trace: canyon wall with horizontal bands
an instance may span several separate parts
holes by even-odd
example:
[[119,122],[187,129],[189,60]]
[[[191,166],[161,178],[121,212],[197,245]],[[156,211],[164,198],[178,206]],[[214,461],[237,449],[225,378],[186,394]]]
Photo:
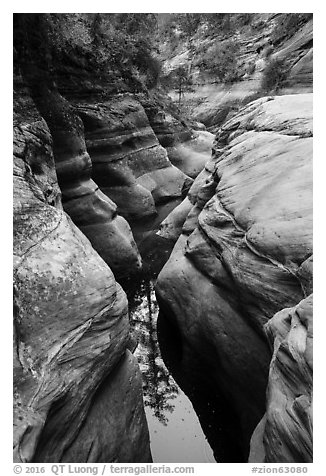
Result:
[[156,213],[155,205],[173,198],[181,197],[183,188],[192,181],[180,170],[171,164],[166,151],[159,142],[149,122],[146,112],[142,105],[132,93],[116,94],[104,102],[80,103],[75,107],[84,124],[87,149],[91,157],[92,163],[92,177],[103,192],[117,204],[118,212],[128,219],[135,220],[148,217]]
[[[56,72],[55,83],[48,72],[36,65],[23,64],[21,77],[18,73],[14,79],[17,99],[21,102],[22,110],[27,97],[30,93],[38,110],[46,122],[52,135],[55,164],[64,209],[78,227],[87,237],[94,248],[111,268],[118,280],[139,272],[142,264],[128,221],[136,221],[146,219],[157,213],[156,205],[182,196],[193,180],[171,163],[166,150],[160,143],[151,125],[159,125],[161,141],[175,143],[192,138],[192,131],[186,123],[164,112],[164,107],[147,90],[137,94],[135,81],[130,85],[117,80],[112,71],[107,71],[105,83],[96,72],[92,75],[80,64],[71,63],[66,59]],[[30,90],[26,94],[27,85]]]
[[[15,116],[14,139],[14,339],[13,343],[14,363],[14,460],[18,462],[110,462],[151,462],[147,424],[143,407],[141,378],[137,363],[128,349],[129,335],[128,306],[125,294],[108,266],[93,248],[90,242],[63,210],[60,197],[69,189],[59,189],[53,155],[53,141],[47,124],[29,104],[30,117]],[[132,248],[131,235],[126,234],[124,238]],[[94,423],[100,420],[99,431],[94,432]],[[80,189],[85,190],[84,182],[80,180]],[[104,224],[106,206],[101,215]],[[100,193],[93,187],[93,197]],[[69,162],[78,163],[74,159],[73,154]]]
[[[248,456],[251,436],[265,412],[264,443],[267,461],[279,461],[281,452],[276,446],[288,444],[281,461],[311,461],[311,415],[309,408],[311,397],[311,355],[307,349],[311,347],[312,331],[310,310],[305,318],[283,317],[287,325],[277,329],[281,319],[273,316],[283,309],[295,306],[312,293],[312,93],[261,98],[248,105],[219,129],[214,144],[212,158],[195,181],[183,203],[168,216],[159,233],[174,239],[181,233],[170,258],[158,277],[156,293],[165,318],[172,320],[182,337],[181,365],[185,368],[201,368],[211,392],[215,388],[221,390],[231,403],[240,425],[244,453]],[[298,395],[292,383],[300,379],[301,374],[305,375]],[[283,316],[297,314],[304,305],[300,304],[293,312],[283,311]],[[272,353],[265,332],[274,348],[274,356],[271,363]],[[276,412],[278,401],[283,404]],[[281,336],[285,342],[278,346]],[[295,320],[301,327],[296,329]],[[291,434],[292,446],[288,443]]]
[[[85,70],[64,64],[62,75],[57,78],[59,87],[54,84],[43,70],[23,68],[23,77],[15,75],[14,156],[14,286],[15,304],[14,327],[14,403],[15,411],[14,461],[55,462],[64,461],[87,462],[151,462],[148,431],[143,407],[140,370],[129,348],[128,303],[124,292],[116,280],[139,272],[142,262],[129,225],[124,217],[135,221],[156,214],[156,204],[181,196],[193,181],[170,162],[167,153],[154,133],[149,120],[161,127],[161,138],[168,137],[169,144],[192,138],[191,129],[177,119],[172,119],[173,128],[166,118],[163,107],[155,103],[145,91],[139,98],[122,82],[100,84],[99,78],[91,76],[91,84]],[[162,111],[158,119],[148,112],[150,108]]]
[[83,124],[75,109],[66,98],[64,98],[42,70],[37,70],[37,76],[33,71],[26,73],[27,82],[30,87],[28,91],[17,85],[16,90],[17,102],[22,101],[24,105],[21,109],[29,111],[31,99],[29,95],[31,94],[37,109],[49,128],[53,143],[53,153],[58,183],[61,191],[63,208],[72,220],[90,241],[93,247],[110,267],[118,278],[135,273],[141,268],[141,259],[128,222],[118,214],[116,204],[102,192],[92,178],[92,162],[86,147]]
[[[87,150],[92,163],[92,179],[103,193],[117,205],[117,213],[131,221],[138,221],[156,214],[156,205],[181,196],[193,181],[180,166],[169,159],[169,148],[184,142],[188,143],[190,150],[194,148],[192,142],[193,136],[192,123],[181,118],[177,109],[163,94],[154,91],[150,92],[137,84],[135,78],[130,82],[112,77],[113,71],[109,70],[105,76],[106,82],[95,72],[92,76],[82,65],[66,64],[59,69],[57,81],[60,94],[69,101],[77,115],[82,119]],[[188,158],[183,158],[182,163]]]

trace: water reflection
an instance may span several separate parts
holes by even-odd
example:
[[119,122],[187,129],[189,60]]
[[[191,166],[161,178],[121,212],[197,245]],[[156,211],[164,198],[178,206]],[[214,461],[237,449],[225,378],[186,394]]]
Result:
[[130,310],[130,319],[132,331],[134,336],[138,342],[138,346],[135,352],[143,377],[143,384],[144,402],[145,406],[151,408],[153,414],[162,424],[166,426],[168,422],[168,414],[172,413],[175,407],[173,401],[179,393],[178,387],[166,368],[161,357],[158,344],[156,323],[159,310],[154,291],[153,282],[149,280],[143,280],[131,300],[129,296]]
[[171,463],[176,462],[215,462],[213,452],[206,439],[197,416],[189,399],[176,383],[162,360],[157,333],[157,322],[159,310],[154,291],[154,279],[147,274],[140,282],[130,280],[125,289],[128,294],[130,318],[133,340],[137,340],[138,344],[134,354],[138,360],[143,379],[143,389],[145,409],[150,435],[151,450],[154,462],[161,463],[167,462]]
[[[155,234],[161,222],[167,215],[182,199],[178,199],[174,202],[169,202],[158,207],[158,215],[153,220],[140,224],[131,224],[135,239],[143,260],[143,270],[140,278],[131,277],[121,282],[128,298],[132,341],[139,342],[133,355],[137,358],[142,374],[145,411],[149,429],[151,449],[153,461],[158,463],[189,462],[195,463],[216,462],[211,448],[207,441],[198,418],[194,410],[192,403],[173,378],[163,361],[158,341],[157,328],[157,322],[159,311],[154,290],[155,279],[167,260],[175,244]],[[171,344],[171,334],[166,339],[166,344]],[[178,352],[177,345],[174,351]]]

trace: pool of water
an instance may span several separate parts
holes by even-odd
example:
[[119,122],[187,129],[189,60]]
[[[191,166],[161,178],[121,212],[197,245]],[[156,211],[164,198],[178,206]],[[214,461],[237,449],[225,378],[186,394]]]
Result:
[[199,367],[199,371],[185,374],[181,364],[180,353],[182,346],[178,336],[178,332],[171,323],[172,321],[159,310],[154,289],[156,278],[167,260],[175,244],[155,234],[164,219],[181,200],[177,199],[158,207],[158,215],[147,222],[131,225],[135,239],[143,260],[143,271],[141,276],[130,278],[122,283],[128,297],[132,342],[138,342],[134,352],[142,372],[144,404],[149,429],[151,449],[154,463],[175,462],[209,463],[220,462],[239,462],[244,461],[231,428],[232,412],[221,396],[216,394],[216,389],[207,389],[200,378],[206,367]]
[[159,310],[155,295],[153,280],[143,279],[133,294],[133,296],[129,295],[130,317],[133,336],[138,340],[138,345],[134,353],[139,363],[143,378],[143,389],[145,410],[149,428],[151,449],[154,462],[195,462],[199,463],[216,462],[211,448],[205,436],[191,402],[175,381],[165,365],[161,356],[157,333],[157,321]]

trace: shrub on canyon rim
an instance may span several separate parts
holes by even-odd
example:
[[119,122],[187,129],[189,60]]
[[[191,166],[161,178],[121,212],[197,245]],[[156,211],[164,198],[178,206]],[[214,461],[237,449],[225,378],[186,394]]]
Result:
[[[28,55],[36,54],[41,55],[43,59],[51,68],[53,72],[65,64],[75,64],[96,72],[104,73],[108,70],[114,69],[120,72],[121,76],[135,68],[139,73],[145,76],[146,86],[156,84],[160,71],[160,65],[156,56],[154,33],[157,25],[156,14],[123,13],[119,14],[107,13],[46,13],[42,14],[14,14],[14,41],[15,51],[20,53],[18,60],[23,56],[26,61]],[[37,53],[30,47],[28,52],[27,44],[37,43],[38,47]]]
[[237,80],[240,76],[238,61],[239,45],[235,40],[229,40],[217,43],[210,48],[209,49],[200,62],[199,66],[216,77],[221,82],[229,83]]
[[283,86],[287,78],[288,74],[288,68],[284,59],[275,58],[271,58],[266,65],[263,74],[261,84],[261,89],[267,92],[272,90],[276,90]]

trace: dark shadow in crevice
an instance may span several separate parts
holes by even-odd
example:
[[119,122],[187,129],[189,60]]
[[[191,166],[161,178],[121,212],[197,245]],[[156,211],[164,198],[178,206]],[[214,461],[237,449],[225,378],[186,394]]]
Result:
[[162,357],[166,366],[177,383],[190,400],[198,417],[204,433],[213,451],[216,462],[227,463],[245,462],[246,458],[240,445],[240,426],[234,410],[223,395],[216,392],[216,388],[209,388],[205,374],[209,375],[210,371],[197,353],[192,350],[191,363],[189,359],[189,351],[185,354],[187,343],[183,341],[182,335],[173,319],[169,318],[169,312],[166,308],[160,311],[157,324],[158,340]]

